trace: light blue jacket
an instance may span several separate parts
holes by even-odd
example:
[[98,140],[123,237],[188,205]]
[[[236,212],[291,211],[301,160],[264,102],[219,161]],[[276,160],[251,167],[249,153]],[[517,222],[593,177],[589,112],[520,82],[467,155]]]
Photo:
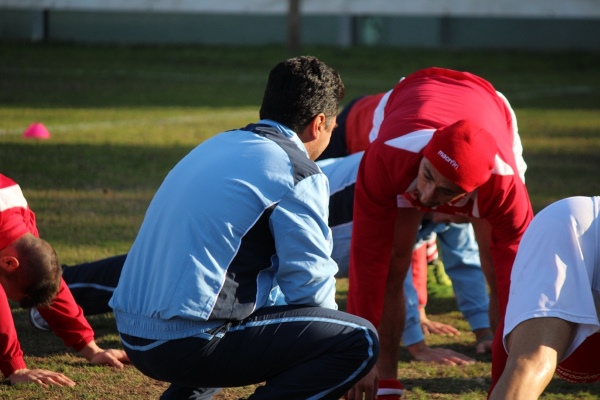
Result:
[[178,163],[167,176],[150,204],[139,232],[129,252],[117,287],[109,304],[113,308],[119,332],[149,339],[168,340],[197,335],[229,321],[241,320],[260,308],[275,305],[276,297],[282,295],[285,303],[336,309],[334,276],[338,267],[331,257],[331,232],[327,225],[329,190],[327,178],[310,158],[297,135],[286,127],[269,120],[262,120],[256,125],[221,133],[199,145]]

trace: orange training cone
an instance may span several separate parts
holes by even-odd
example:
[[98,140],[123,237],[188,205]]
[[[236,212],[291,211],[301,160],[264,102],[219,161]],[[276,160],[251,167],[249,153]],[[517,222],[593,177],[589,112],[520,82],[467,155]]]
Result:
[[26,138],[45,139],[46,139],[50,138],[50,134],[46,127],[41,123],[32,123],[25,131],[22,135]]

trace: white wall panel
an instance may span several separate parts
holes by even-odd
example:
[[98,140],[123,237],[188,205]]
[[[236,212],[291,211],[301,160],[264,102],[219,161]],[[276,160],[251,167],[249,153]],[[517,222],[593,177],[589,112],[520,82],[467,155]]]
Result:
[[[491,17],[564,18],[600,18],[600,0],[301,0],[301,13],[306,14],[335,14],[368,15],[373,14],[396,15]],[[283,14],[287,12],[288,0],[0,0],[0,8],[78,10],[157,12],[227,13],[242,14]]]

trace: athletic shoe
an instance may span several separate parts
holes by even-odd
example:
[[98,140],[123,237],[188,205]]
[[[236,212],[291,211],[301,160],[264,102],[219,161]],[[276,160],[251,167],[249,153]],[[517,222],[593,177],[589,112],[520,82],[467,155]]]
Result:
[[379,381],[377,396],[377,400],[400,400],[404,391],[404,387],[398,380],[394,379],[384,379]]
[[30,308],[28,313],[29,317],[29,321],[32,326],[37,329],[41,331],[45,331],[46,332],[51,331],[51,328],[38,311],[38,310],[34,308]]
[[221,388],[201,388],[193,389],[195,388],[184,387],[173,384],[171,384],[163,393],[160,398],[160,400],[184,400],[208,400],[213,399],[214,395],[221,391]]

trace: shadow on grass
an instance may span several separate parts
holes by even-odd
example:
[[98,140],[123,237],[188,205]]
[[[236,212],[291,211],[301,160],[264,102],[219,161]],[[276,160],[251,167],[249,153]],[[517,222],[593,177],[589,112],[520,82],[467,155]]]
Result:
[[1,152],[3,164],[2,173],[17,181],[24,190],[66,190],[71,189],[84,190],[92,188],[107,188],[113,190],[156,190],[170,169],[191,150],[192,146],[174,145],[167,146],[121,145],[100,144],[96,145],[76,144],[61,144],[41,143],[37,144],[3,143]]
[[441,297],[429,296],[428,301],[426,306],[426,310],[428,314],[442,314],[458,310],[457,309],[457,303],[455,297]]
[[[0,58],[12,61],[0,69],[0,104],[25,107],[48,107],[183,106],[229,106],[259,104],[268,73],[274,65],[288,57],[284,47],[278,45],[264,46],[153,46],[41,43],[28,43],[4,41],[0,43]],[[322,46],[303,48],[307,53],[318,56],[340,72],[350,92],[347,98],[387,90],[401,77],[421,68],[436,66],[473,72],[489,80],[518,107],[531,106],[554,108],[574,107],[597,108],[599,99],[597,92],[598,52],[498,51],[449,51],[368,47],[353,47],[346,49]]]

